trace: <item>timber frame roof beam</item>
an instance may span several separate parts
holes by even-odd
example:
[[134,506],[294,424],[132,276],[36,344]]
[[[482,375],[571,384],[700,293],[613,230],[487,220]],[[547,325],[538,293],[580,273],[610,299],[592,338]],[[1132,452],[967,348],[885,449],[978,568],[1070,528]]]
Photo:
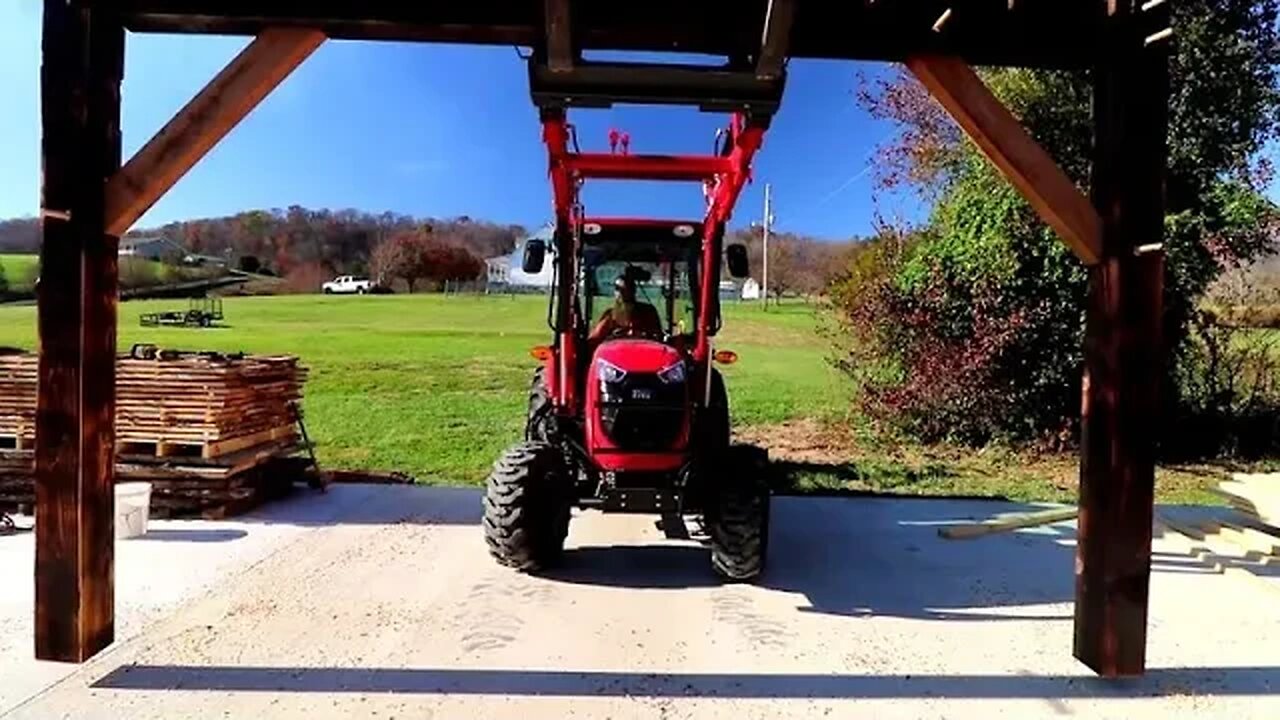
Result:
[[107,233],[118,236],[123,234],[158,200],[307,58],[325,41],[325,34],[314,30],[274,28],[263,31],[192,99],[106,183],[105,216]]
[[[828,2],[789,0],[795,11],[786,55],[795,58],[901,61],[919,54],[954,55],[976,65],[1011,65],[1090,68],[1104,19],[1104,0],[1019,0],[1011,6],[1009,0],[863,0]],[[546,6],[543,2],[408,2],[401,0],[197,0],[114,0],[113,5],[134,32],[256,34],[265,28],[290,26],[322,30],[333,39],[402,40],[467,43],[540,48],[547,42]],[[761,49],[761,27],[769,0],[646,0],[640,3],[581,1],[572,3],[572,36],[574,52],[613,51],[675,52],[731,57],[756,57]],[[934,32],[932,25],[950,7],[956,7],[943,32]],[[784,4],[772,0],[778,13]]]
[[756,66],[756,76],[761,79],[776,79],[782,75],[790,46],[790,39],[795,10],[796,0],[768,0],[761,41],[761,47]]
[[573,44],[570,0],[544,0],[547,65],[550,71],[559,73],[572,70],[575,59]]
[[1030,135],[1021,124],[990,90],[972,68],[962,60],[942,57],[918,56],[907,59],[906,65],[1000,171],[1029,202],[1041,217],[1086,265],[1096,265],[1102,257],[1102,222],[1094,206],[1051,157]]

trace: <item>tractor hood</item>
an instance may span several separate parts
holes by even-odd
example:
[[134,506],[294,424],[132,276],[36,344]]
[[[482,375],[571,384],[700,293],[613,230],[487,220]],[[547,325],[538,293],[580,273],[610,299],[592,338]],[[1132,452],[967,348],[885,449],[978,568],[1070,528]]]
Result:
[[616,339],[606,341],[600,345],[595,354],[594,364],[598,364],[602,361],[627,373],[657,373],[679,362],[682,358],[681,354],[672,347],[656,341],[644,339]]

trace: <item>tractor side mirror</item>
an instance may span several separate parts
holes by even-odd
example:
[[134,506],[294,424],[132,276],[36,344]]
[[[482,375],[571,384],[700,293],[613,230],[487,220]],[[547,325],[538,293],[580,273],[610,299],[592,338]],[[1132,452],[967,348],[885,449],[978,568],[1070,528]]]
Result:
[[528,239],[525,244],[522,262],[522,269],[524,273],[535,274],[541,272],[544,263],[546,251],[546,242],[540,239]]
[[749,264],[746,246],[738,242],[727,246],[725,250],[728,269],[731,276],[735,278],[746,278],[749,274]]

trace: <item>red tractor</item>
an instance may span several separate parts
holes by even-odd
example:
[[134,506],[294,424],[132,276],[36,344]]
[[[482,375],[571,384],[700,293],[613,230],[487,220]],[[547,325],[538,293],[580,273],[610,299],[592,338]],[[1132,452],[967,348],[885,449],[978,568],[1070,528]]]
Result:
[[[712,365],[736,360],[733,352],[712,350],[718,328],[722,264],[733,278],[747,276],[747,254],[743,245],[724,246],[725,223],[750,172],[750,161],[761,142],[766,123],[743,112],[735,113],[711,156],[671,156],[570,152],[577,143],[561,109],[544,107],[542,115],[557,213],[551,244],[534,238],[525,242],[523,271],[538,273],[549,259],[555,266],[549,318],[555,342],[532,350],[542,362],[531,381],[525,439],[500,456],[486,484],[483,525],[490,552],[499,563],[529,572],[552,565],[563,551],[572,507],[596,508],[608,512],[659,513],[672,519],[684,513],[700,513],[709,538],[712,569],[729,581],[751,580],[764,569],[768,536],[769,499],[763,450],[731,446],[728,396],[722,376]],[[584,179],[594,178],[701,181],[709,208],[701,221],[591,218],[584,216],[577,192]]]

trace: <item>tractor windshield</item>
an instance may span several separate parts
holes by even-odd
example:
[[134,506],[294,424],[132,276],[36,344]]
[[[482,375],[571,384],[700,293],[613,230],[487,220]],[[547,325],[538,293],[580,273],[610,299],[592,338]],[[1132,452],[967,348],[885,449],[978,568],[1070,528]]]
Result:
[[694,243],[668,241],[657,243],[593,243],[588,242],[585,249],[581,291],[585,315],[593,324],[618,301],[615,297],[615,283],[621,278],[630,278],[636,289],[635,300],[637,304],[647,304],[653,307],[661,321],[663,331],[671,335],[684,335],[694,332],[696,316],[696,299],[693,292],[697,279],[697,249]]

